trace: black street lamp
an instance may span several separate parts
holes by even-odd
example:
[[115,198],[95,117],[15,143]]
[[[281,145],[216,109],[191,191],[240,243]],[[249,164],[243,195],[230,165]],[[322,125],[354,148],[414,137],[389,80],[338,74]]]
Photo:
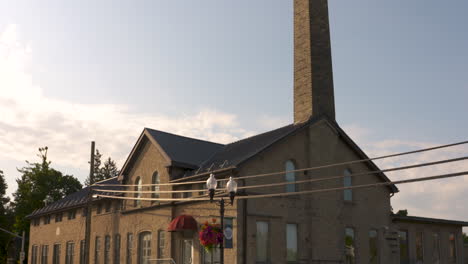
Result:
[[[216,202],[220,207],[220,209],[221,229],[223,233],[222,240],[220,244],[220,264],[224,264],[224,220],[225,206],[225,202],[224,198],[220,198],[222,199]],[[233,205],[234,200],[237,190],[237,182],[235,182],[230,176],[229,180],[226,185],[226,189],[229,194],[230,202],[231,205]],[[213,174],[210,174],[210,176],[206,183],[208,190],[209,190],[210,202],[213,202],[215,191],[217,187],[217,181]]]

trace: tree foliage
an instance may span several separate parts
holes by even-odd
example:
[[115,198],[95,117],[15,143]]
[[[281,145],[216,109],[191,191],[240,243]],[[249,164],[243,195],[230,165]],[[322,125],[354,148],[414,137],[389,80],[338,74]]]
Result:
[[70,175],[64,175],[50,166],[51,162],[47,158],[48,147],[39,148],[40,162],[32,163],[26,161],[27,166],[17,170],[23,175],[16,181],[18,185],[18,189],[13,193],[14,201],[13,205],[15,216],[15,220],[14,229],[18,232],[25,230],[29,234],[29,220],[24,218],[35,210],[43,207],[48,204],[61,199],[70,194],[80,190],[82,186],[78,179]]
[[463,233],[463,240],[465,244],[468,244],[468,235],[465,233]]
[[[94,166],[93,183],[97,182],[117,176],[119,172],[116,163],[109,156],[107,160],[106,159],[103,165],[101,167],[102,161],[101,162],[102,155],[97,148],[94,157]],[[89,176],[88,177],[85,181],[85,186],[89,186],[91,182]]]
[[[4,175],[2,170],[0,170],[0,227],[1,227],[7,230],[11,230],[12,228],[13,222],[11,209],[9,205],[10,199],[6,194],[7,186]],[[12,236],[4,232],[0,232],[0,263],[6,263],[6,258],[9,244],[13,241]]]

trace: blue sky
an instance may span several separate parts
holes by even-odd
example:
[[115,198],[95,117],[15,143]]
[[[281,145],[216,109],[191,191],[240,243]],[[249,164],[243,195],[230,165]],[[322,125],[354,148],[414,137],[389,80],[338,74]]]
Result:
[[[0,34],[3,38],[3,57],[0,49],[0,118],[0,168],[5,171],[10,186],[14,189],[15,167],[24,166],[24,160],[34,160],[38,146],[49,145],[52,160],[57,167],[82,179],[86,177],[89,141],[94,139],[105,156],[110,155],[121,164],[144,126],[222,142],[228,142],[292,122],[293,33],[292,29],[293,9],[291,0],[115,1],[0,1]],[[370,155],[395,152],[467,139],[468,85],[468,35],[466,31],[468,2],[459,0],[450,1],[420,0],[409,1],[329,0],[337,121]],[[451,195],[420,187],[403,187],[394,204],[429,216],[468,219],[468,213],[451,212],[443,205],[457,203],[468,186],[467,179],[447,181],[446,191],[455,193]],[[438,160],[453,155],[466,155],[467,149],[459,148],[430,156]],[[425,156],[380,164],[395,165],[430,158]],[[429,200],[441,200],[439,209],[432,210]],[[409,177],[408,173],[391,178]],[[468,212],[467,206],[458,209]]]

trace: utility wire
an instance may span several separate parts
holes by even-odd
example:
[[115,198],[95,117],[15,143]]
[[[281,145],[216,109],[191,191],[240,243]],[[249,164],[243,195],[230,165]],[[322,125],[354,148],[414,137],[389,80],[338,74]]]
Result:
[[[391,168],[382,170],[378,170],[352,174],[345,176],[341,175],[314,179],[300,180],[299,181],[283,182],[267,184],[260,185],[244,186],[238,187],[238,190],[244,189],[248,189],[270,187],[303,183],[317,182],[337,179],[341,179],[347,177],[354,177],[394,171],[417,168],[436,165],[466,160],[468,159],[468,155],[467,156],[458,158],[442,160],[432,162],[416,164],[399,167]],[[95,191],[115,193],[133,193],[131,194],[139,193],[143,194],[154,193],[179,193],[202,192],[206,192],[206,189],[192,190],[186,190],[164,191],[132,191],[114,190],[96,189]]]
[[[417,178],[413,178],[409,179],[390,182],[374,183],[370,184],[358,185],[347,187],[341,187],[322,189],[311,190],[294,192],[290,192],[282,193],[253,195],[241,196],[237,196],[236,199],[247,199],[266,198],[277,197],[292,196],[296,195],[318,193],[325,192],[338,191],[351,189],[357,189],[375,187],[391,185],[396,184],[404,184],[418,182],[429,181],[441,179],[451,178],[463,176],[468,175],[468,171],[446,174]],[[146,198],[123,197],[97,194],[98,197],[127,200],[159,201],[207,201],[211,198]],[[217,200],[224,199],[224,197],[214,197],[213,200]]]
[[[394,157],[425,152],[445,148],[466,144],[468,143],[467,141],[460,142],[432,147],[428,148],[411,151],[404,152],[371,158],[363,159],[331,164],[313,167],[294,170],[287,171],[283,171],[268,173],[251,175],[236,177],[235,180],[270,176],[277,175],[281,175],[287,173],[309,171],[327,168],[345,165],[349,165],[368,161],[372,161],[377,160]],[[117,186],[130,187],[135,187],[140,186],[144,187],[153,186],[165,186],[184,185],[205,183],[206,181],[175,182],[171,183],[149,184],[135,185],[130,184],[126,185],[114,184],[97,184],[94,186],[109,187]],[[218,179],[218,181],[228,181],[228,179]],[[185,178],[190,179],[198,175],[196,175]]]

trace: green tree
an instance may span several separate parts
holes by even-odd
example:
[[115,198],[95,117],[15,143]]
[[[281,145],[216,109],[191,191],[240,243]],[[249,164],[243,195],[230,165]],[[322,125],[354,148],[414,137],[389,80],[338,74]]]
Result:
[[[102,161],[101,162],[102,155],[97,148],[94,157],[94,172],[93,174],[94,178],[93,183],[97,182],[114,177],[118,175],[118,170],[115,161],[114,161],[109,157],[104,163],[101,167]],[[89,186],[91,181],[90,180],[89,175],[88,177],[85,181],[85,186]]]
[[14,228],[16,232],[26,231],[29,235],[29,226],[30,222],[25,218],[35,210],[43,207],[47,204],[61,199],[68,195],[80,190],[82,186],[78,179],[70,175],[64,175],[59,171],[51,168],[51,162],[47,158],[48,147],[39,148],[40,162],[32,163],[26,161],[27,166],[17,170],[22,174],[20,178],[16,180],[18,188],[13,195],[14,199],[13,206],[15,217],[15,221]]
[[114,161],[109,157],[104,163],[103,167],[101,169],[101,174],[103,175],[104,179],[112,178],[118,176],[119,172],[116,165],[115,161]]
[[468,244],[468,235],[465,233],[463,233],[463,240],[465,244]]
[[[4,171],[0,170],[0,227],[1,227],[7,230],[12,230],[13,220],[11,209],[9,205],[10,199],[6,194],[7,186],[4,176],[3,172]],[[0,232],[0,263],[6,263],[6,259],[8,247],[13,238],[12,236],[4,232]]]

